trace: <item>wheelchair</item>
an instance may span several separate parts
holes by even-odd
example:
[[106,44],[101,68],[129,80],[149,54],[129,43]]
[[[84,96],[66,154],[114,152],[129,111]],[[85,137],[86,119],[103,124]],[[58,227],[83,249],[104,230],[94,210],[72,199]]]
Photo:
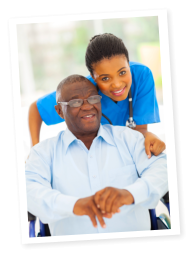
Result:
[[[158,218],[156,215],[156,213],[155,209],[151,209],[150,211],[149,209],[150,214],[151,224],[151,230],[167,229],[171,229],[171,225],[169,217],[165,214],[161,214]],[[35,229],[36,217],[30,213],[28,211],[28,221],[30,222],[29,225],[29,237],[36,237],[35,233]],[[40,230],[37,235],[37,237],[42,237],[51,236],[48,225],[46,224],[44,224],[40,221],[39,220],[40,226]],[[170,215],[169,193],[168,191],[160,200],[167,208]]]

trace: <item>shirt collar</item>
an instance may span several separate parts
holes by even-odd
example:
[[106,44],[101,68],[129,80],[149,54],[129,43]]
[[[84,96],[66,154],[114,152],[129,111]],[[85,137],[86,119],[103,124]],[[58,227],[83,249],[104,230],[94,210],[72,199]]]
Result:
[[68,148],[71,143],[77,140],[77,139],[74,135],[68,128],[68,126],[64,132],[63,140],[64,146],[64,151],[65,155]]
[[[63,140],[64,146],[64,152],[66,155],[67,150],[71,143],[78,140],[74,135],[68,128],[68,126],[64,132]],[[102,138],[109,144],[115,146],[115,145],[112,135],[107,132],[103,126],[103,125],[100,124],[100,125],[96,139],[97,138],[101,137]]]
[[[100,124],[99,130],[97,136],[97,137],[101,137],[109,144],[115,146],[115,142],[114,142],[112,134],[111,134],[108,132],[107,131],[105,128],[106,127]],[[109,125],[107,126],[112,126],[110,125]]]

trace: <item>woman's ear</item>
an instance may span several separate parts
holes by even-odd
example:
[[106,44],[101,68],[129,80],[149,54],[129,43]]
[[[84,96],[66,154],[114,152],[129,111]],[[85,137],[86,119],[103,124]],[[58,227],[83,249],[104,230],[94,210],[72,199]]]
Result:
[[58,105],[56,105],[54,106],[56,111],[61,118],[64,119],[64,117],[61,107]]
[[96,82],[94,77],[92,73],[90,73],[90,75],[95,82]]

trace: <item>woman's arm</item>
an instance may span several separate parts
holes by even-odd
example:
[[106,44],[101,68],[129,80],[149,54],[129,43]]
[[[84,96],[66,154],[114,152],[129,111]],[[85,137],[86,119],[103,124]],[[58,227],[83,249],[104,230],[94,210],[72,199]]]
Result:
[[28,121],[30,133],[31,139],[31,143],[33,147],[35,144],[39,143],[40,129],[41,129],[42,119],[39,113],[36,103],[38,101],[36,101],[30,105],[29,112]]
[[147,130],[147,125],[138,125],[133,129],[140,132],[144,135],[145,139],[145,150],[148,157],[149,159],[151,156],[151,152],[156,156],[163,152],[166,148],[166,146],[164,142],[160,140],[157,136]]

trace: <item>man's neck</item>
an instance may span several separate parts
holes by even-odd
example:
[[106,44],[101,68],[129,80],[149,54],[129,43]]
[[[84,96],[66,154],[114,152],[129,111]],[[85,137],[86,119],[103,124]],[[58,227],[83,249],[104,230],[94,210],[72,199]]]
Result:
[[74,134],[77,138],[78,139],[82,141],[84,143],[88,150],[89,150],[93,141],[96,136],[97,138],[98,131],[92,133],[78,134]]

